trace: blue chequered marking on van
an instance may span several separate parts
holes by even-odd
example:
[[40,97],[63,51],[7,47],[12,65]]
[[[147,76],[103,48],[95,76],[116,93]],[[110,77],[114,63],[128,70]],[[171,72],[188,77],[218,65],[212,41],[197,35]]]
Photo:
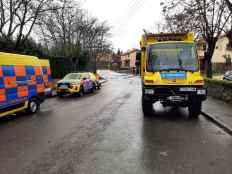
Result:
[[47,71],[47,67],[42,67],[43,74],[47,74],[48,72]]
[[3,109],[11,106],[14,105],[24,102],[28,100],[28,97],[22,97],[24,98],[19,98],[15,99],[2,103],[0,103],[0,109]]
[[52,80],[52,76],[50,75],[48,75],[48,81],[51,82]]
[[37,85],[38,84],[42,84],[43,82],[43,80],[42,76],[36,76]]
[[7,66],[9,65],[2,65],[3,76],[7,76],[14,77],[15,75],[14,66],[9,66],[11,65]]
[[29,93],[29,97],[30,97],[34,96],[38,94],[37,92],[37,88],[36,85],[30,85],[28,88]]
[[4,88],[4,82],[2,77],[0,77],[0,88]]
[[13,100],[18,99],[17,90],[17,88],[9,88],[11,89],[6,89],[6,95],[7,101],[9,101]]
[[18,86],[27,86],[27,80],[28,80],[26,76],[17,76],[16,79]]
[[29,75],[35,75],[35,71],[33,66],[27,66],[25,67],[26,69],[26,74]]

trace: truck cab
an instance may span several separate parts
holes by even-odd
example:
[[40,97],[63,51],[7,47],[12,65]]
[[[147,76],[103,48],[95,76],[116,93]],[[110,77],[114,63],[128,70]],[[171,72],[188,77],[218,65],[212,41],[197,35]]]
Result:
[[145,116],[153,113],[153,103],[159,101],[164,107],[169,106],[175,106],[188,107],[190,117],[197,118],[201,111],[202,101],[206,100],[207,91],[204,87],[204,80],[200,72],[197,53],[194,41],[193,33],[163,33],[159,34],[143,34],[140,44],[141,46],[141,53],[138,58],[139,62],[142,82],[142,108]]

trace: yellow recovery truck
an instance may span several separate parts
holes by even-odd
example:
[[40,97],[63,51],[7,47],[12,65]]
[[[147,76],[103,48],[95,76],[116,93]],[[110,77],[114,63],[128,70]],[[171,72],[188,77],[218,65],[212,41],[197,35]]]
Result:
[[174,106],[188,107],[190,117],[197,118],[201,111],[202,101],[206,100],[207,92],[204,86],[204,80],[200,72],[197,56],[197,52],[195,46],[193,33],[169,33],[151,34],[152,33],[143,35],[140,43],[141,51],[137,56],[137,65],[140,65],[140,71],[142,82],[142,107],[145,117],[153,113],[153,103],[160,101],[163,106]]

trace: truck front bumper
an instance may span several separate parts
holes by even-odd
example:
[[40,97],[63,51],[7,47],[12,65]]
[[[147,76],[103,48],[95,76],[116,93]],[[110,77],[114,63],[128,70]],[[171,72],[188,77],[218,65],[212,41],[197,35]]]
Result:
[[168,104],[169,105],[174,105],[178,104],[183,105],[187,105],[191,98],[196,98],[202,101],[206,100],[207,96],[207,89],[203,87],[185,86],[144,86],[143,89],[143,95],[144,97],[153,101],[160,101]]

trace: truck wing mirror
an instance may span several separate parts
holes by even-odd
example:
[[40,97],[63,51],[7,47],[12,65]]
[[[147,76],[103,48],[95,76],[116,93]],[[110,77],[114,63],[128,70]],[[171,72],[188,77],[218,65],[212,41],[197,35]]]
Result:
[[136,66],[140,66],[141,65],[141,61],[140,60],[136,60],[136,64],[135,62]]
[[138,52],[136,55],[136,64],[135,62],[136,66],[140,66],[141,64],[141,52]]

